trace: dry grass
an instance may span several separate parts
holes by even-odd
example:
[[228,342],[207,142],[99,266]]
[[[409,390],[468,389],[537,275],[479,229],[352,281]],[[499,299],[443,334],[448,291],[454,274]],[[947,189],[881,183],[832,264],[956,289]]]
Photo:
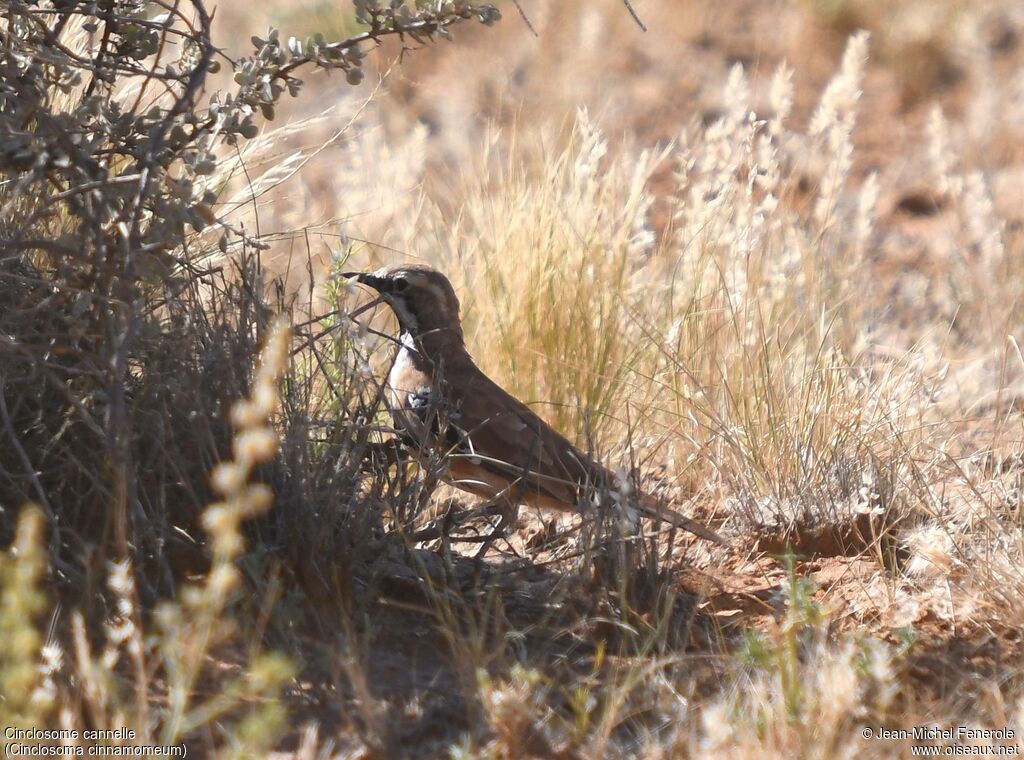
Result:
[[[83,564],[102,603],[91,608],[58,583],[73,624],[58,613],[48,642],[41,514],[29,511],[3,561],[0,632],[17,646],[0,655],[3,725],[135,727],[146,739],[240,757],[279,751],[295,757],[906,757],[914,740],[863,740],[861,731],[921,726],[1014,728],[1007,746],[1024,749],[1022,446],[1024,240],[1011,186],[1021,156],[1016,81],[1003,81],[1024,23],[1012,3],[948,4],[919,24],[920,5],[871,2],[748,4],[636,6],[652,30],[641,37],[620,2],[524,4],[540,41],[507,17],[495,37],[471,35],[429,61],[424,51],[389,73],[380,92],[333,98],[326,114],[267,133],[210,179],[225,219],[270,244],[259,263],[247,257],[235,280],[195,290],[179,317],[209,321],[152,354],[160,360],[139,376],[138,411],[168,422],[164,456],[191,497],[184,513],[168,506],[177,490],[141,483],[151,539],[206,526],[208,555],[174,567],[171,549],[148,566]],[[406,258],[431,262],[450,275],[462,299],[469,348],[482,367],[562,430],[730,537],[727,549],[656,533],[628,542],[615,520],[530,517],[482,564],[438,544],[408,546],[402,534],[463,503],[459,495],[424,487],[422,471],[387,460],[380,384],[390,341],[346,321],[359,298],[330,273]],[[293,324],[289,360],[281,332],[262,342],[271,310],[284,311]],[[207,265],[229,265],[210,231],[192,239]],[[291,298],[263,298],[263,261]],[[232,368],[207,396],[211,355]],[[266,368],[248,377],[255,344],[266,342]],[[774,46],[756,31],[772,19],[783,30]],[[174,400],[191,392],[195,401],[179,416]]]

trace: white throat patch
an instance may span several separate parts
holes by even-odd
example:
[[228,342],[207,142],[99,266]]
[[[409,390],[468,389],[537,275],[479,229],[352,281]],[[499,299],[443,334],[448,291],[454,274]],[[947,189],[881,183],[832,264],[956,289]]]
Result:
[[418,353],[414,338],[411,332],[403,329],[400,335],[400,341],[401,347],[396,358],[394,368],[395,370],[414,365],[414,358]]

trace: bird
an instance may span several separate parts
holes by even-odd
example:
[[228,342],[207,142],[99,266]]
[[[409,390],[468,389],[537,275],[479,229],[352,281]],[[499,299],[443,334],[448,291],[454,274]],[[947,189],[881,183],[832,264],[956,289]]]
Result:
[[[501,519],[494,533],[499,536],[522,504],[543,509],[582,513],[589,510],[594,493],[624,490],[612,472],[573,444],[484,373],[475,363],[466,347],[457,293],[444,273],[424,263],[384,267],[373,272],[344,272],[341,276],[374,289],[379,295],[359,312],[383,300],[398,318],[397,352],[385,383],[395,430],[421,461],[443,459],[446,466],[442,479],[497,506]],[[630,498],[630,506],[643,516],[676,526],[714,543],[725,543],[715,531],[677,512],[666,509],[645,493]]]

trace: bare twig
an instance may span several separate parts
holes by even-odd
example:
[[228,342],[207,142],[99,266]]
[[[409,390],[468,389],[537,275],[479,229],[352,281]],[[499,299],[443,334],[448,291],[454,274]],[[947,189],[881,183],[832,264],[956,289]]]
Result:
[[637,13],[629,0],[623,0],[625,6],[633,19],[642,31],[646,32],[647,28]]

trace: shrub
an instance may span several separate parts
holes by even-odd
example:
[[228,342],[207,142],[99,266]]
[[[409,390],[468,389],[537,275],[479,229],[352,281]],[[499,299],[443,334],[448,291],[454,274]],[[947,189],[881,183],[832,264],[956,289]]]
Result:
[[[196,527],[195,516],[208,499],[207,472],[228,446],[227,411],[249,389],[247,368],[273,312],[293,307],[263,279],[258,253],[266,245],[224,218],[218,203],[236,163],[221,160],[253,148],[284,94],[299,95],[303,69],[339,70],[350,84],[360,81],[366,47],[390,35],[416,43],[449,36],[451,27],[472,18],[491,25],[499,16],[493,6],[463,1],[412,5],[357,0],[354,18],[365,30],[343,41],[285,38],[276,29],[253,39],[254,52],[236,61],[215,47],[210,36],[210,15],[201,0],[185,3],[3,3],[0,24],[0,163],[6,180],[0,185],[0,352],[0,413],[4,443],[0,451],[0,535],[11,538],[15,506],[32,499],[47,513],[57,565],[68,577],[86,582],[103,556],[133,556],[156,565]],[[231,88],[206,95],[207,78],[226,64],[234,75]]]

